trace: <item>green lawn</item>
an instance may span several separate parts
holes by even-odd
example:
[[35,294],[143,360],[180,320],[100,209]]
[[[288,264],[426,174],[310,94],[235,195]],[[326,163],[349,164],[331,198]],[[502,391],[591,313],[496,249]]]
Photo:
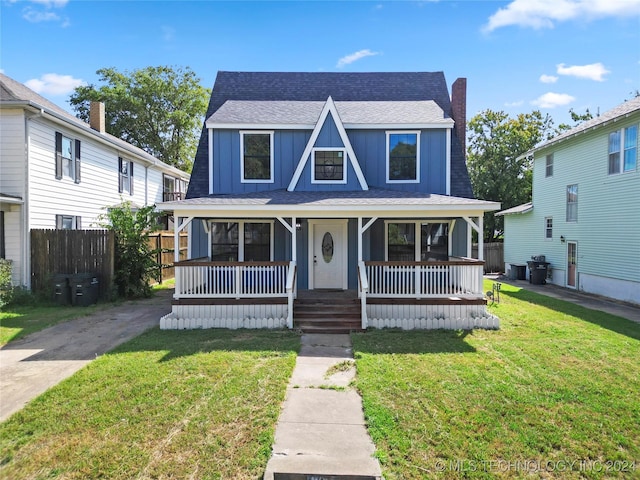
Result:
[[103,356],[36,399],[0,426],[0,478],[128,479],[133,478],[255,479],[261,476],[270,455],[275,426],[299,345],[299,337],[290,331],[232,331],[220,330],[160,331],[157,327]]
[[640,478],[640,325],[603,313],[587,309],[503,284],[500,303],[489,307],[501,320],[501,330],[464,332],[430,331],[417,332],[373,331],[353,336],[357,368],[356,384],[363,397],[366,418],[386,479],[463,478]]

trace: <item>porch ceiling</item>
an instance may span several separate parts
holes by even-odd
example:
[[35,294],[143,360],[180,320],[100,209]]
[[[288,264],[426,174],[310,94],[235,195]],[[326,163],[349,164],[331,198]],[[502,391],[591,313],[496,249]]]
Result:
[[365,191],[309,192],[278,190],[241,194],[219,195],[169,202],[159,203],[158,208],[162,210],[172,210],[176,216],[191,216],[200,217],[209,215],[234,217],[239,216],[253,218],[268,216],[334,218],[383,216],[425,218],[423,217],[475,216],[501,208],[499,203],[444,195],[408,192],[372,188]]

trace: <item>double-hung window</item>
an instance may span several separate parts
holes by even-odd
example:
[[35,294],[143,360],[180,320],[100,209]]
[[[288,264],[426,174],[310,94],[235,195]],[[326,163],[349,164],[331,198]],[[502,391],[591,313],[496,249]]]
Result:
[[80,140],[75,140],[56,131],[55,136],[55,178],[59,180],[65,178],[69,178],[76,183],[80,183],[80,166],[81,144]]
[[56,215],[56,229],[78,230],[81,229],[81,217],[72,215]]
[[386,131],[386,161],[387,183],[418,183],[420,178],[420,151],[419,138],[420,136],[418,131]]
[[384,223],[386,228],[386,260],[406,262],[419,261],[448,261],[448,246],[449,224],[440,222],[406,221],[389,221]]
[[342,184],[346,183],[346,172],[345,165],[346,151],[343,149],[329,148],[317,148],[313,150],[312,183],[335,183]]
[[568,185],[566,191],[566,222],[577,222],[578,218],[578,187],[577,183],[572,185]]
[[546,156],[546,162],[545,177],[549,177],[553,176],[554,158],[554,154],[550,154]]
[[124,159],[119,157],[118,161],[119,177],[119,193],[128,193],[133,196],[134,191],[133,187],[134,185],[133,172],[133,162]]
[[634,125],[629,127],[611,132],[608,139],[608,174],[617,174],[636,170],[637,164],[638,125]]
[[240,131],[241,159],[241,183],[274,183],[274,176],[273,132],[257,131]]
[[271,261],[273,257],[273,222],[256,220],[257,221],[215,221],[210,223],[211,247],[211,261]]
[[552,240],[553,236],[553,218],[551,217],[546,217],[545,220],[545,239],[548,240]]

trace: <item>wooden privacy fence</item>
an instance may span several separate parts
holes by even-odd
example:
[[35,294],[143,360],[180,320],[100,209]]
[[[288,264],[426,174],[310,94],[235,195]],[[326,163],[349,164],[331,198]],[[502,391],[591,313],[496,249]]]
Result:
[[[485,273],[489,273],[504,272],[504,244],[501,242],[496,242],[494,243],[484,243],[484,250],[483,248],[485,265],[484,269]],[[477,259],[478,248],[478,244],[473,244],[472,251],[472,256]]]
[[31,287],[34,292],[53,292],[53,276],[57,274],[70,274],[87,273],[94,274],[98,277],[99,285],[99,298],[106,298],[110,296],[114,273],[114,233],[106,230],[55,230],[33,229],[31,233]]
[[[153,277],[158,283],[175,277],[174,259],[175,243],[174,231],[160,231],[149,235],[149,244],[151,248],[157,251],[157,255],[156,260],[159,265],[158,271]],[[180,261],[187,260],[188,239],[188,235],[185,231],[179,234],[179,241]]]

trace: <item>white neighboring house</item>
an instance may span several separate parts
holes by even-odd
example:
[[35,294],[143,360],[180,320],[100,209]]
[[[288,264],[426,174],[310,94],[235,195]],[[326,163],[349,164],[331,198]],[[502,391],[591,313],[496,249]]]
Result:
[[20,83],[0,73],[0,257],[13,261],[12,281],[16,285],[30,286],[30,229],[98,229],[97,221],[106,206],[118,204],[124,199],[140,206],[181,199],[185,195],[190,175],[161,161],[142,150],[105,132],[104,103],[92,103],[91,124],[85,123]]
[[544,255],[551,268],[551,276],[546,282],[616,299],[640,304],[640,174],[638,152],[638,132],[640,128],[640,97],[636,97],[542,144],[529,153],[533,155],[533,202],[496,213],[505,217],[505,264],[508,270],[514,264],[525,264],[531,256]]

